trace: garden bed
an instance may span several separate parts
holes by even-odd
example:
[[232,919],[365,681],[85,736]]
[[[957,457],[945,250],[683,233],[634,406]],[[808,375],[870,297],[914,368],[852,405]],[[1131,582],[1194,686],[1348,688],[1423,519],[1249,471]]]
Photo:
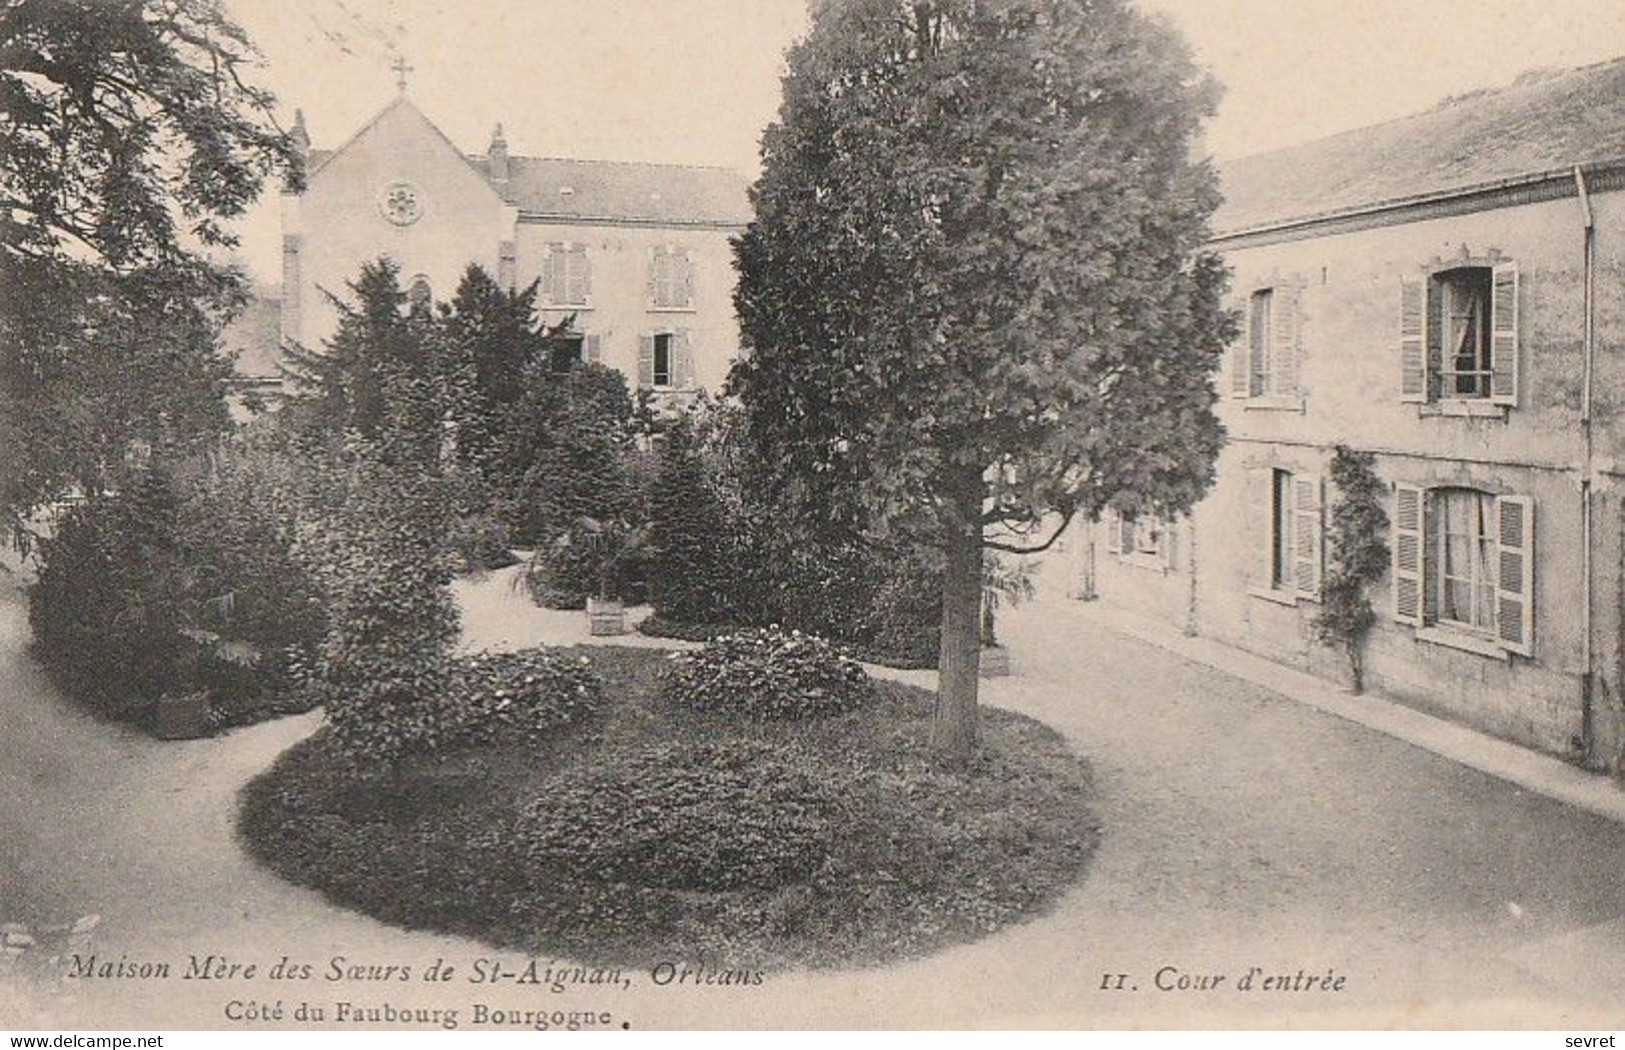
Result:
[[498,737],[357,777],[325,729],[288,752],[245,789],[239,830],[257,859],[293,882],[320,890],[336,902],[399,925],[467,935],[504,947],[629,966],[676,959],[759,969],[869,964],[908,957],[982,936],[1045,911],[1081,875],[1096,844],[1087,769],[1054,731],[1022,715],[985,709],[983,756],[964,774],[933,770],[927,745],[930,693],[886,682],[857,710],[796,720],[751,720],[735,713],[672,704],[655,687],[666,654],[625,648],[582,648],[606,683],[602,713],[532,744]]

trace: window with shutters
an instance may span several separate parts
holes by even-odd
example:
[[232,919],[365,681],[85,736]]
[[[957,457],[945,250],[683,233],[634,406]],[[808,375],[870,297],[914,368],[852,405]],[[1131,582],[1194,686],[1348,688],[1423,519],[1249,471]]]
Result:
[[649,297],[651,308],[657,310],[690,310],[694,308],[695,286],[693,257],[688,249],[671,245],[661,245],[651,250]]
[[1400,312],[1401,401],[1434,405],[1441,413],[1471,415],[1497,413],[1516,404],[1518,392],[1518,271],[1515,263],[1499,260],[1438,269],[1402,282]]
[[585,308],[591,306],[591,284],[590,261],[585,244],[556,242],[547,246],[544,255],[540,285],[540,297],[545,305]]
[[1129,515],[1114,509],[1107,513],[1104,524],[1106,530],[1108,553],[1116,554],[1123,563],[1166,571],[1173,567],[1173,528],[1156,514]]
[[1323,565],[1324,521],[1321,477],[1278,468],[1254,468],[1249,472],[1250,504],[1249,532],[1258,555],[1251,588],[1256,595],[1291,604],[1301,599],[1319,600]]
[[689,329],[678,328],[661,330],[639,336],[637,382],[638,388],[666,392],[692,392],[698,390],[694,344]]
[[1421,487],[1402,484],[1395,486],[1392,553],[1394,619],[1417,627],[1420,638],[1491,655],[1510,653],[1533,654],[1533,503],[1528,497],[1500,494],[1464,487]]
[[1244,331],[1232,362],[1231,396],[1248,400],[1249,407],[1301,408],[1301,393],[1299,377],[1302,348],[1302,324],[1299,315],[1300,289],[1291,284],[1253,290],[1248,298],[1244,311]]

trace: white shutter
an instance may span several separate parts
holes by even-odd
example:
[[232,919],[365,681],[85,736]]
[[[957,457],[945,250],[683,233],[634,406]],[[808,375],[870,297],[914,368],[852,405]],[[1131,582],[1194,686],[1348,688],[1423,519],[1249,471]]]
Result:
[[1425,521],[1425,491],[1418,487],[1397,482],[1394,486],[1394,509],[1392,531],[1391,567],[1394,620],[1421,627],[1423,616]]
[[661,244],[651,249],[649,263],[649,276],[647,288],[648,305],[653,309],[666,305],[665,297],[667,290],[667,281],[666,274],[668,258],[668,249]]
[[1493,288],[1491,304],[1491,401],[1497,405],[1515,406],[1518,400],[1519,360],[1519,279],[1517,263],[1501,262],[1493,267]]
[[583,358],[585,363],[600,363],[602,359],[601,354],[601,336],[596,334],[590,334],[583,337]]
[[1428,391],[1427,333],[1427,279],[1420,277],[1403,277],[1401,281],[1399,320],[1401,383],[1400,401],[1405,402],[1426,402]]
[[560,291],[556,284],[554,270],[554,259],[555,253],[553,244],[545,244],[542,248],[540,263],[540,297],[543,302],[551,304],[558,301],[557,297]]
[[672,385],[680,390],[694,390],[697,386],[693,348],[689,332],[685,330],[677,330],[672,340],[672,361],[670,366],[673,374]]
[[680,286],[679,291],[679,304],[687,309],[693,307],[695,296],[695,266],[692,254],[688,249],[681,249],[679,256]]
[[637,377],[638,386],[642,389],[652,389],[654,385],[655,343],[654,335],[646,335],[639,336],[639,353]]
[[1231,361],[1231,381],[1230,396],[1237,398],[1246,398],[1249,393],[1250,371],[1249,359],[1252,334],[1252,323],[1253,305],[1250,297],[1243,300],[1241,307],[1242,323],[1239,343],[1234,346]]
[[1322,479],[1317,476],[1295,474],[1292,479],[1293,514],[1292,559],[1294,588],[1300,596],[1318,600],[1320,595],[1322,569],[1324,524],[1323,519]]
[[1273,585],[1275,524],[1273,492],[1274,482],[1274,469],[1265,467],[1257,467],[1248,469],[1246,500],[1246,526],[1248,538],[1254,549],[1251,572],[1253,585],[1266,588]]
[[1121,522],[1122,516],[1118,510],[1108,509],[1102,523],[1106,532],[1106,548],[1108,553],[1119,554],[1123,551]]
[[1534,512],[1532,499],[1524,496],[1501,496],[1495,502],[1497,559],[1496,596],[1496,626],[1498,641],[1503,648],[1527,656],[1533,653]]
[[590,302],[591,292],[591,279],[590,264],[586,245],[577,243],[571,247],[571,283],[572,303],[584,305]]
[[1269,379],[1273,393],[1288,396],[1298,394],[1300,385],[1301,329],[1301,291],[1297,286],[1283,285],[1273,289],[1271,300],[1271,343],[1270,354],[1271,372]]

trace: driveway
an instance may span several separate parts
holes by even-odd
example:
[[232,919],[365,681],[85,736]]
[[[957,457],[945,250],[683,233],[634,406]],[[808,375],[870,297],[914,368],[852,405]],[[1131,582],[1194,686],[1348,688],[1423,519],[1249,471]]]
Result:
[[[170,962],[169,979],[25,979],[64,944],[62,933],[10,962],[15,980],[0,995],[0,1025],[154,1028],[230,1027],[225,1010],[245,1000],[322,1007],[330,1024],[338,1004],[457,1009],[465,1027],[474,1007],[606,1011],[634,1026],[1035,1026],[1451,1024],[1620,1027],[1625,976],[1625,829],[1096,626],[1059,598],[1026,604],[1000,620],[1019,673],[985,685],[984,701],[1029,713],[1057,727],[1094,766],[1102,845],[1086,878],[1048,915],[979,942],[885,970],[781,975],[756,988],[656,986],[642,973],[623,989],[467,984],[479,959],[527,962],[462,939],[397,929],[334,907],[261,871],[240,852],[230,829],[238,787],[316,725],[315,716],[293,718],[204,741],[164,744],[87,716],[54,691],[26,654],[26,613],[19,596],[0,594],[0,921],[27,925],[30,935],[96,916],[76,950],[104,962]],[[584,617],[538,610],[512,588],[510,571],[458,586],[470,646],[578,641]],[[332,960],[413,966],[410,983],[328,982],[323,977]],[[261,966],[253,979],[183,980],[187,956],[215,954]],[[316,967],[310,981],[272,981],[266,972],[283,956]],[[453,982],[425,983],[420,976],[439,957],[460,969]],[[1297,990],[1262,989],[1264,977],[1283,977]],[[1251,991],[1236,985],[1255,966]]]

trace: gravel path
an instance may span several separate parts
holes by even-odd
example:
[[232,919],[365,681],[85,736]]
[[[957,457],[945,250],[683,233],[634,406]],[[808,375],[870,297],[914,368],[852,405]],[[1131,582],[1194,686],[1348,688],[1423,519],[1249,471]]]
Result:
[[[1292,1024],[1296,1025],[1437,1024],[1621,1025],[1617,989],[1625,986],[1625,829],[1115,634],[1094,633],[1064,601],[1038,601],[1004,616],[1000,629],[1016,655],[1017,676],[987,684],[984,700],[1037,716],[1061,730],[1094,765],[1103,844],[1086,879],[1052,914],[980,942],[887,970],[777,976],[760,988],[654,986],[640,974],[629,991],[466,985],[476,958],[526,962],[465,940],[392,928],[332,906],[261,871],[243,856],[231,833],[236,790],[317,723],[308,715],[192,743],[160,743],[85,715],[57,694],[26,655],[26,613],[17,594],[0,592],[0,919],[36,932],[96,916],[80,954],[173,963],[170,981],[78,980],[0,985],[0,1024],[219,1028],[229,1001],[355,1003],[458,1007],[464,1025],[473,1006],[608,1010],[638,1026],[835,1026]],[[510,587],[511,571],[459,586],[467,644],[477,647],[580,641],[584,617],[536,609]],[[412,964],[417,972],[441,956],[461,969],[454,983],[331,984],[320,979],[333,955],[352,961]],[[1254,965],[1269,973],[1342,976],[1341,991],[1237,991],[1235,982]],[[188,955],[217,953],[263,964],[256,980],[181,981]],[[1225,975],[1214,990],[1158,991],[1157,971],[1168,966],[1187,976]],[[311,982],[271,982],[262,971],[285,954],[317,966]],[[17,972],[38,968],[61,939],[4,962]],[[1106,974],[1126,974],[1123,991],[1100,989]]]

